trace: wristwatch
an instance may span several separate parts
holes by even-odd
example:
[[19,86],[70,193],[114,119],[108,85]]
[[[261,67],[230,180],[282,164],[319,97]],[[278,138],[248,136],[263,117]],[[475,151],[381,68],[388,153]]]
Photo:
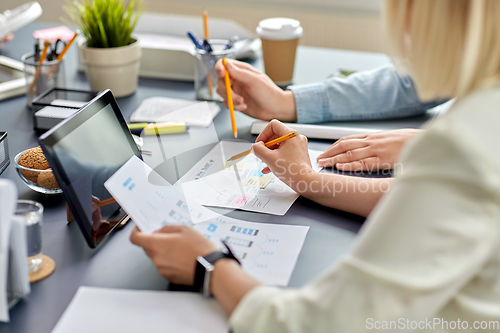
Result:
[[213,271],[215,262],[221,259],[226,258],[235,260],[239,264],[241,265],[240,261],[239,261],[228,246],[225,241],[222,241],[225,247],[225,251],[217,251],[209,254],[205,256],[198,256],[197,259],[194,282],[194,289],[199,292],[201,292],[204,296],[209,297],[211,296],[209,289],[210,283],[211,274]]

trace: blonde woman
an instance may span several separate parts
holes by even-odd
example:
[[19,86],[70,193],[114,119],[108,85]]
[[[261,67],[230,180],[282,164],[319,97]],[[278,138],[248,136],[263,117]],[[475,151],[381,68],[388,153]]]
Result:
[[[261,285],[242,271],[235,260],[223,259],[215,262],[209,286],[210,291],[230,315],[230,323],[234,332],[362,332],[373,329],[385,332],[391,330],[408,331],[412,330],[451,331],[466,329],[470,331],[498,331],[500,318],[500,22],[500,0],[386,0],[385,14],[390,40],[393,44],[397,59],[414,79],[420,98],[425,99],[458,97],[455,105],[405,148],[400,159],[404,164],[404,171],[398,174],[389,193],[375,201],[375,207],[359,234],[354,249],[337,266],[315,281],[300,289],[281,289]],[[133,242],[143,247],[166,278],[177,283],[192,284],[196,257],[206,255],[216,250],[210,242],[191,229],[177,226],[169,226],[152,235],[145,235],[136,230],[131,237]],[[315,182],[334,176],[314,173],[308,164],[306,139],[298,137],[286,142],[273,151],[258,142],[254,145],[254,151],[275,173],[279,171],[276,164],[292,166],[292,162],[302,164],[303,172],[298,174],[282,172],[280,176],[291,185],[301,181],[311,185],[302,194],[318,201],[329,194],[313,192]],[[291,130],[274,121],[257,140],[265,139]],[[357,191],[359,201],[363,201],[367,194]]]

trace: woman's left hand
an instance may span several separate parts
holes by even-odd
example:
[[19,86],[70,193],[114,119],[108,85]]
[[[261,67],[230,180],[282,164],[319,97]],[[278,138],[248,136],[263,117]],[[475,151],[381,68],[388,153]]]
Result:
[[134,229],[130,238],[132,243],[142,247],[157,268],[159,273],[172,283],[187,285],[193,285],[197,257],[207,255],[218,250],[216,246],[208,239],[192,228],[186,226],[176,225],[168,225],[150,235],[144,234],[137,228]]

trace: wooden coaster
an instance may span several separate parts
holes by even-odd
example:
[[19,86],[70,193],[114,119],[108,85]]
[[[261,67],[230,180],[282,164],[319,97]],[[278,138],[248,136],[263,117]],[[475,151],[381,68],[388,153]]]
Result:
[[56,265],[53,259],[45,255],[42,255],[42,261],[40,269],[36,272],[30,273],[29,277],[30,283],[33,283],[41,280],[47,277],[51,274],[52,274],[55,269]]

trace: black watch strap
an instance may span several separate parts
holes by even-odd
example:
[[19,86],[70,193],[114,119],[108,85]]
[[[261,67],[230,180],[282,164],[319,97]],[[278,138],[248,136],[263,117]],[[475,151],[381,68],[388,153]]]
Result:
[[205,256],[204,255],[205,261],[206,260],[213,265],[217,261],[220,259],[225,258],[232,259],[236,261],[237,263],[241,265],[241,263],[236,257],[225,241],[222,241],[222,242],[226,249],[226,252],[218,251],[209,254]]
[[[236,261],[237,263],[241,265],[240,261],[239,261],[224,240],[222,242],[227,250],[225,252],[219,251],[214,252],[202,257],[213,266],[218,260],[225,258],[232,259]],[[204,266],[197,260],[196,264],[193,289],[198,292],[203,292],[203,289],[206,271]]]

